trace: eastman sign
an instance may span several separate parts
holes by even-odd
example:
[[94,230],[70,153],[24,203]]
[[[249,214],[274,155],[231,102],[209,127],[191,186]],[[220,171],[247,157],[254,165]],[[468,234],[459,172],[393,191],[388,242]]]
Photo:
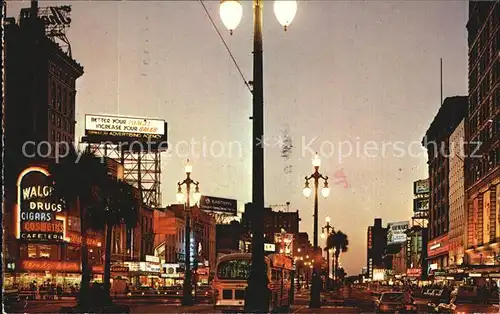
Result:
[[62,201],[56,200],[53,194],[53,189],[48,180],[49,173],[46,169],[39,167],[31,167],[26,169],[20,174],[17,184],[18,188],[17,217],[17,238],[24,240],[37,241],[63,241],[65,236],[65,222],[66,218],[63,213],[64,205]]

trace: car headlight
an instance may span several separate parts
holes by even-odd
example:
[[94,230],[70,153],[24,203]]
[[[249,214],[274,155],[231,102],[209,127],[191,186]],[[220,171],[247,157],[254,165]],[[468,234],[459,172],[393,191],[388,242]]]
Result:
[[127,296],[131,296],[132,295],[129,291],[129,293],[127,293]]
[[142,295],[144,295],[144,292],[142,292]]

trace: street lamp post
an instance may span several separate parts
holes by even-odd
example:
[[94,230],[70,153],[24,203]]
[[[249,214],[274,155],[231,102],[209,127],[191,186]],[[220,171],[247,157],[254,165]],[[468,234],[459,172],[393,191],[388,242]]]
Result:
[[[325,219],[326,225],[322,227],[322,232],[321,236],[322,238],[326,238],[326,241],[328,241],[328,237],[330,234],[330,230],[333,230],[333,226],[330,225],[330,217],[326,217]],[[331,270],[330,265],[330,248],[328,248],[328,243],[326,243],[327,261],[327,274],[326,285],[328,289],[330,286],[330,274]],[[326,234],[325,232],[326,229]]]
[[192,166],[190,165],[188,160],[185,166],[186,179],[182,182],[178,182],[177,199],[178,203],[182,203],[184,199],[184,195],[182,191],[182,185],[186,185],[186,195],[185,210],[186,214],[185,225],[185,272],[183,286],[183,292],[182,305],[189,306],[193,304],[192,288],[191,259],[191,247],[190,249],[191,241],[191,207],[190,200],[191,184],[195,186],[194,198],[196,203],[198,202],[201,196],[199,189],[199,182],[191,179]]
[[[252,191],[253,218],[252,223],[253,230],[252,247],[252,269],[249,277],[245,303],[245,310],[255,312],[264,312],[269,310],[268,295],[263,297],[263,291],[268,291],[268,279],[265,271],[263,225],[264,197],[264,149],[263,144],[264,140],[263,87],[263,45],[262,30],[263,26],[262,13],[264,0],[253,0],[253,9],[254,19],[253,28],[254,32],[253,41],[253,80],[252,84],[253,106],[253,131],[252,142],[253,146]],[[229,29],[231,34],[238,25],[242,17],[242,7],[238,0],[221,0],[220,17],[225,26]],[[297,10],[297,2],[293,0],[275,1],[274,6],[275,14],[278,20],[286,29],[293,19]]]
[[318,253],[320,249],[318,245],[318,196],[319,180],[324,179],[324,186],[321,191],[323,196],[326,198],[330,194],[330,189],[328,186],[328,176],[324,176],[318,172],[321,164],[321,161],[317,153],[311,162],[314,168],[314,172],[309,177],[305,176],[305,186],[303,190],[303,194],[307,199],[311,194],[312,190],[309,186],[309,180],[314,179],[314,246],[313,267],[312,284],[310,302],[310,308],[321,308],[321,303],[320,295],[321,287],[321,281],[319,272]]

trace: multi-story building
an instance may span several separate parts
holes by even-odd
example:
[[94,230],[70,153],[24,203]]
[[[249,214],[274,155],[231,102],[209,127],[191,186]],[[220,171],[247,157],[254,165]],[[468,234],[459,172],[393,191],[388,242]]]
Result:
[[176,214],[176,213],[167,209],[159,209],[154,211],[154,223],[153,221],[155,239],[154,243],[155,251],[155,256],[160,257],[161,263],[175,264],[184,259],[184,243],[185,221],[183,215]]
[[[53,156],[49,149],[54,153],[55,142],[62,142],[73,143],[75,138],[75,112],[76,80],[83,75],[83,67],[58,45],[48,26],[42,22],[43,14],[38,7],[37,1],[31,1],[31,8],[22,8],[18,24],[13,17],[5,20],[5,115],[6,153],[9,157],[13,154],[33,158],[38,157]],[[52,146],[45,145],[41,147],[43,156],[37,156],[36,144],[43,142],[49,142]],[[33,141],[34,145],[24,145],[29,141]],[[61,13],[61,7],[54,7]],[[17,172],[20,168],[16,168],[12,171]]]
[[466,224],[467,218],[465,208],[465,201],[464,178],[465,177],[464,164],[465,153],[464,148],[465,135],[464,120],[462,120],[450,136],[449,141],[450,148],[449,165],[449,231],[448,235],[449,245],[449,264],[450,268],[455,268],[464,263],[464,250],[466,246],[467,236]]
[[[191,259],[194,259],[201,267],[201,263],[206,267],[214,268],[216,263],[216,230],[215,219],[210,215],[202,210],[197,205],[191,208],[192,235],[191,254]],[[184,218],[186,213],[184,204],[175,204],[168,207],[167,209]]]
[[384,256],[385,250],[387,243],[387,228],[382,227],[382,218],[374,218],[374,225],[368,227],[367,232],[367,274],[368,278],[372,279],[373,277],[374,269],[385,269]]
[[469,1],[469,19],[467,24],[469,55],[469,102],[468,115],[465,125],[466,150],[467,156],[465,161],[466,177],[465,187],[466,191],[468,228],[467,246],[466,251],[468,264],[488,271],[491,265],[495,265],[499,254],[500,226],[499,211],[500,205],[498,199],[500,192],[500,144],[499,140],[500,128],[500,5],[498,1],[489,2],[474,1]]
[[[300,220],[298,210],[289,212],[279,211],[274,211],[269,207],[264,209],[264,213],[263,217],[264,223],[264,243],[275,243],[276,237],[283,233],[292,234],[294,239],[293,244],[295,247],[296,243],[296,238],[299,232],[299,224]],[[251,218],[253,212],[251,203],[247,203],[242,217],[242,224],[247,233],[251,234],[252,226],[252,222]],[[276,244],[277,253],[279,252],[281,243]]]
[[250,241],[249,237],[244,230],[243,226],[239,221],[234,220],[227,224],[216,224],[216,250],[217,254],[226,254],[240,252],[240,241]]
[[466,115],[468,101],[466,96],[446,97],[438,112],[423,138],[422,145],[427,149],[428,157],[428,164],[430,197],[428,231],[429,233],[428,256],[429,263],[434,271],[441,270],[448,267],[448,243],[449,221],[449,156],[451,151],[449,144],[449,137]]
[[[40,11],[37,1],[32,1],[30,8],[21,9],[19,21],[14,18],[6,18],[4,23],[5,55],[4,81],[5,165],[4,183],[5,187],[3,220],[4,240],[3,252],[4,264],[4,287],[15,283],[22,288],[35,280],[39,284],[46,280],[66,286],[80,282],[81,272],[81,233],[79,227],[79,211],[73,206],[65,206],[53,198],[47,178],[56,142],[72,143],[74,140],[76,80],[83,74],[83,67],[58,45],[42,20],[44,13]],[[102,274],[103,233],[89,232],[88,245],[89,263],[96,280]],[[25,206],[30,206],[35,202],[57,209],[49,215],[43,211],[28,213]],[[29,196],[23,195],[24,191],[33,191],[39,188],[45,189],[46,193]],[[67,12],[61,12],[62,23],[68,23]],[[61,6],[54,9],[64,11]],[[50,144],[40,146],[43,141]],[[61,32],[66,28],[62,24]],[[42,148],[37,152],[36,147]]]

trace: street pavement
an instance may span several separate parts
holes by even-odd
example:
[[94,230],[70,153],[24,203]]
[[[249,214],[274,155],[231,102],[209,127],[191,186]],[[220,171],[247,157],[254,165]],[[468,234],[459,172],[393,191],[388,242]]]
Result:
[[[353,289],[351,294],[347,298],[333,292],[325,292],[321,294],[322,306],[320,309],[313,309],[309,308],[310,290],[297,291],[295,294],[295,303],[291,308],[291,313],[360,313],[373,312],[373,298],[370,293],[362,290]],[[200,304],[190,307],[185,307],[180,305],[180,299],[164,298],[156,298],[115,299],[116,303],[130,306],[131,313],[220,313],[210,304]],[[68,299],[66,300],[42,300],[22,301],[11,309],[4,309],[8,313],[58,313],[62,307],[70,307],[76,304],[75,299]]]

